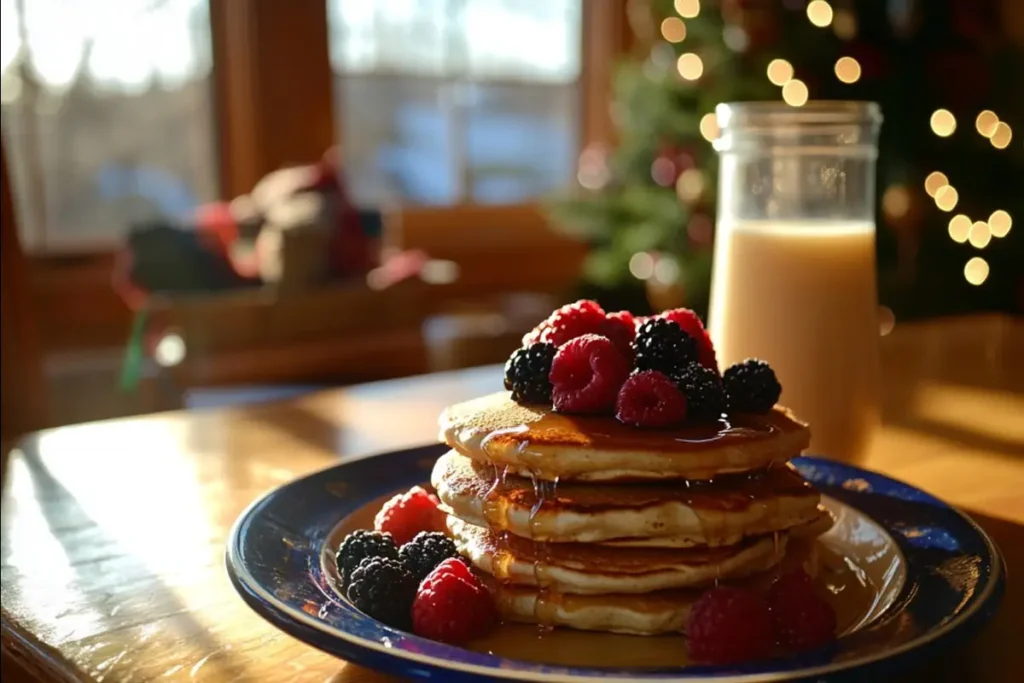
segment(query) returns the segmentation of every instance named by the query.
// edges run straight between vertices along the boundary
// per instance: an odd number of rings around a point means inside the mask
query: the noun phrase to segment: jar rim
[[[880,125],[883,117],[879,106],[876,102],[848,100],[812,100],[799,107],[795,107],[780,101],[761,101],[729,102],[717,104],[715,111],[719,128],[723,130],[727,128],[759,128],[763,126],[796,126],[828,124],[866,124]]]

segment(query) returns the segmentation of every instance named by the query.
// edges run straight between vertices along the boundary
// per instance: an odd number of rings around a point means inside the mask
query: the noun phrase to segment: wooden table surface
[[[435,439],[437,414],[446,404],[496,389],[501,371],[491,368],[366,385],[277,404],[223,411],[169,413],[55,429],[31,437],[10,456],[2,488],[2,624],[3,674],[15,680],[78,680],[333,681],[337,683],[380,683],[391,679],[342,662],[283,635],[252,613],[230,587],[223,566],[224,540],[233,521],[248,503],[266,490],[347,456],[423,444]],[[1016,574],[1024,564],[1024,325],[1005,318],[985,317],[899,325],[883,341],[885,377],[884,427],[876,441],[868,466],[918,485],[968,510],[995,539],[1007,556],[1010,578],[1005,603],[993,623],[969,645],[952,651],[904,680],[988,683],[1014,680],[1024,669],[1024,585]]]

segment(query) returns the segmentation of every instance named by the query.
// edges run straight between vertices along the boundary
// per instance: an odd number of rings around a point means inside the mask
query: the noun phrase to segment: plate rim
[[[636,683],[637,677],[609,675],[595,676],[494,668],[478,664],[465,663],[392,647],[384,643],[332,628],[302,611],[287,605],[260,585],[246,567],[239,554],[243,528],[250,522],[255,511],[281,490],[331,471],[362,461],[422,450],[438,444],[427,444],[423,446],[359,455],[323,467],[264,492],[249,504],[237,518],[229,532],[225,558],[226,569],[231,583],[246,604],[264,619],[273,614],[272,624],[286,621],[329,638],[344,640],[346,644],[373,654],[461,674],[506,681],[529,681],[537,683]],[[998,603],[1005,588],[1005,561],[997,545],[982,527],[959,507],[929,494],[918,487],[883,473],[813,455],[801,455],[795,460],[867,474],[923,494],[939,502],[967,522],[983,541],[991,559],[992,567],[986,585],[967,610],[948,622],[896,647],[846,660],[795,669],[734,674],[714,674],[691,676],[657,675],[641,679],[653,683],[776,683],[844,673],[898,658],[951,637],[984,615],[984,611]]]

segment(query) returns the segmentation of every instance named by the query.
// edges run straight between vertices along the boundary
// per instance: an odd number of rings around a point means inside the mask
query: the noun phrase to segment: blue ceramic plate
[[[280,487],[253,504],[237,521],[228,541],[227,565],[231,580],[245,601],[260,615],[294,637],[350,661],[393,674],[448,683],[505,680],[567,683],[684,682],[821,681],[880,676],[883,680],[894,670],[927,658],[973,633],[991,617],[1002,595],[1005,570],[999,552],[983,531],[964,514],[918,489],[871,472],[809,456],[793,461],[802,474],[821,490],[838,521],[822,542],[850,560],[873,590],[871,604],[831,647],[818,652],[735,667],[659,666],[599,667],[544,664],[441,644],[390,628],[364,615],[339,597],[330,558],[340,539],[340,520],[371,514],[384,496],[425,481],[435,460],[447,447],[438,445],[348,461]],[[593,638],[631,637],[581,634]]]

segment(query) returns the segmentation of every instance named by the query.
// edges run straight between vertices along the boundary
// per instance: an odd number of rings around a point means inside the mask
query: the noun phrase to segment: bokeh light
[[[984,137],[989,138],[992,136],[999,121],[998,117],[992,110],[983,110],[976,118],[975,125],[977,132]]]
[[[975,221],[971,227],[968,240],[972,246],[978,249],[984,249],[990,242],[992,236],[988,224],[983,221]]]
[[[793,78],[794,74],[794,68],[787,60],[778,58],[773,60],[768,64],[767,71],[767,75],[770,82],[777,86],[783,86]]]
[[[836,36],[842,40],[850,40],[856,37],[858,27],[856,17],[852,11],[840,9],[834,12],[832,27]]]
[[[684,171],[679,177],[676,183],[677,194],[683,202],[691,203],[699,199],[703,193],[705,185],[704,176],[702,172],[695,168],[691,168]]]
[[[806,9],[807,15],[812,24],[818,27],[826,27],[830,25],[833,19],[834,13],[830,4],[825,0],[813,0],[808,5]]]
[[[935,196],[935,201],[936,205],[940,210],[948,212],[953,210],[956,206],[958,201],[958,193],[956,189],[949,184],[939,189]]]
[[[996,124],[990,139],[991,144],[998,149],[1004,149],[1009,146],[1012,139],[1012,130],[1007,122],[1001,121]]]
[[[664,39],[672,43],[679,43],[686,39],[686,26],[682,19],[675,17],[669,17],[664,19],[660,27],[661,33]]]
[[[849,56],[845,56],[838,59],[835,65],[834,69],[836,76],[841,82],[849,84],[854,83],[860,79],[862,72],[861,66],[857,60]]]
[[[699,0],[675,0],[674,6],[677,13],[684,18],[694,18],[699,14],[700,8]]]
[[[949,220],[948,229],[948,234],[955,242],[963,244],[967,241],[972,225],[969,217],[964,214],[958,214]]]
[[[703,73],[704,67],[701,59],[696,53],[685,53],[678,58],[677,65],[677,70],[682,78],[693,81],[699,79]]]
[[[782,93],[782,97],[785,102],[791,106],[798,107],[802,106],[807,102],[809,95],[807,86],[800,79],[792,79],[783,86]]]
[[[956,128],[956,121],[954,115],[949,111],[945,109],[938,109],[931,115],[930,122],[931,128],[934,133],[941,137],[947,137],[953,134]]]
[[[706,140],[711,141],[715,140],[718,136],[720,132],[716,116],[713,112],[705,114],[701,119],[699,126],[701,134]]]
[[[892,185],[883,193],[882,204],[883,210],[887,217],[895,219],[901,218],[906,215],[910,208],[911,202],[911,195],[907,188],[901,185]]]
[[[990,216],[988,220],[988,226],[993,237],[999,238],[1003,238],[1009,233],[1012,226],[1012,218],[1010,214],[1003,210],[996,210]]]
[[[976,286],[983,284],[988,277],[990,269],[989,265],[985,259],[976,256],[969,259],[964,268],[964,276],[967,282]]]
[[[646,252],[637,252],[632,255],[629,262],[629,271],[635,278],[643,280],[649,279],[653,276],[655,263],[653,256]]]
[[[943,173],[939,171],[933,171],[926,177],[924,185],[928,195],[934,198],[940,189],[941,189],[949,184],[947,176]]]

